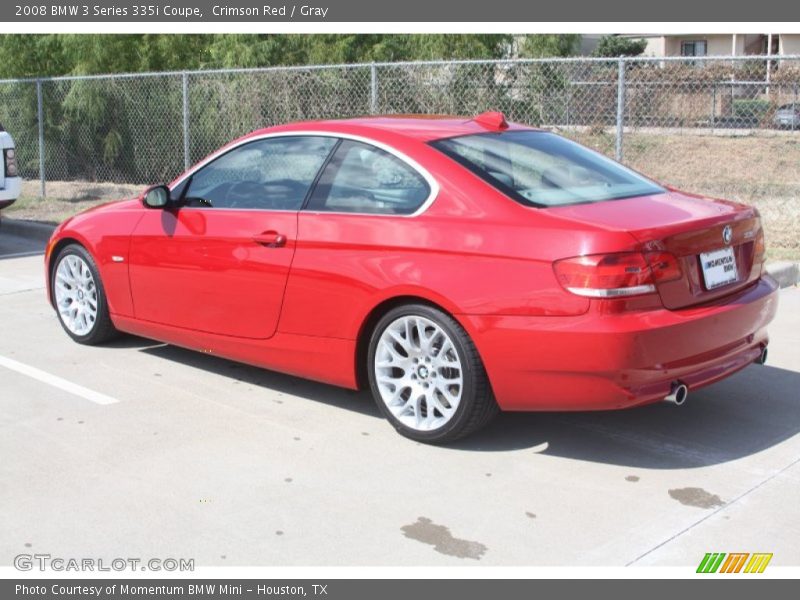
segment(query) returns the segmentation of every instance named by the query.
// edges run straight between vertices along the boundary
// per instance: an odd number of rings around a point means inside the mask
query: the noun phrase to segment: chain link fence
[[[603,150],[623,160],[626,132],[731,134],[800,132],[800,57],[743,57],[729,58],[693,58],[553,59],[502,61],[461,61],[269,68],[261,69],[75,77],[0,81],[0,120],[16,138],[22,176],[31,179],[141,184],[168,179],[224,143],[257,128],[290,121],[392,113],[474,115],[489,109],[501,110],[513,121],[560,130],[574,136],[610,134]]]
[[[392,113],[474,115],[490,109],[503,111],[510,120],[554,130],[613,156],[660,180],[702,193],[724,195],[757,204],[768,196],[777,215],[790,205],[796,216],[800,186],[800,56],[744,56],[738,57],[580,58],[363,64],[75,77],[0,81],[0,121],[16,139],[18,159],[26,195],[68,196],[75,199],[112,198],[152,183],[167,181],[221,145],[254,129],[291,121]]]

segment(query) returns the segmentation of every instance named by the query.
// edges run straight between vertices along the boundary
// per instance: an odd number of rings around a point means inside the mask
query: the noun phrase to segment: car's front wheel
[[[70,337],[77,342],[90,345],[101,343],[119,335],[111,322],[105,293],[95,261],[86,249],[77,244],[69,244],[58,253],[52,273],[51,286],[53,300],[61,324]]]
[[[438,309],[423,304],[412,304],[393,308],[377,323],[370,340],[367,365],[371,390],[383,414],[402,435],[421,442],[434,443],[450,442],[474,432],[487,424],[498,411],[482,362],[476,348],[466,332],[453,318]]]

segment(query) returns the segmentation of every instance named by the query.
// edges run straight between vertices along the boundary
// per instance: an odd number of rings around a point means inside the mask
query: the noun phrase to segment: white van
[[[0,152],[2,152],[2,160],[0,163],[0,209],[4,208],[10,205],[17,199],[20,194],[21,188],[21,177],[19,176],[14,141],[10,134],[8,134],[0,123]]]

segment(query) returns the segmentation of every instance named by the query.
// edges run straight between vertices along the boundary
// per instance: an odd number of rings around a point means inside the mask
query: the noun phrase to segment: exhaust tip
[[[673,382],[670,394],[665,397],[664,401],[672,403],[679,406],[684,404],[688,396],[688,389],[686,385],[679,382]]]
[[[767,346],[763,347],[760,355],[758,359],[757,358],[757,363],[762,365],[766,363],[767,361],[768,355],[768,351]]]

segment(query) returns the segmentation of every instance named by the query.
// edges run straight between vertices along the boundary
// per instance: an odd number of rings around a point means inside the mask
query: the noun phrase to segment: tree
[[[290,65],[461,59],[491,59],[508,57],[513,36],[493,34],[319,34],[312,35],[232,34],[199,35],[195,34],[128,34],[124,35],[49,34],[45,35],[0,35],[0,78],[41,77],[73,75],[227,68],[242,68]],[[537,36],[553,38],[570,36]]]
[[[637,56],[642,54],[645,50],[647,45],[647,41],[643,39],[636,39],[621,37],[614,35],[607,35],[600,38],[598,45],[592,55],[602,57]]]
[[[526,36],[519,46],[519,53],[522,58],[560,57],[572,56],[578,53],[580,46],[582,36],[579,34],[536,34]]]
[[[508,35],[486,34],[423,34],[404,36],[407,40],[407,55],[403,60],[417,60],[486,59],[503,58],[507,53],[512,37]]]
[[[183,109],[181,76],[124,77],[46,80],[54,76],[134,73],[142,72],[404,61],[508,58],[513,36],[490,34],[371,34],[277,35],[259,34],[175,35],[153,34],[81,34],[13,35],[0,35],[0,78],[42,78],[41,91],[44,109],[45,151],[49,177],[67,180],[75,178],[137,182],[164,180],[182,168],[182,155],[137,151],[142,148],[181,148]],[[234,77],[213,74],[192,76],[189,81],[191,122],[190,153],[195,159],[234,136],[271,123],[362,114],[371,111],[369,67],[348,69],[268,71]],[[469,64],[453,69],[433,66],[420,70],[421,78],[413,79],[414,70],[398,66],[388,77],[378,110],[394,110],[393,102],[404,93],[407,103],[397,103],[398,110],[430,112],[443,105],[454,111],[474,112],[478,109],[463,102],[472,96],[462,90],[478,89],[481,107],[498,105],[504,97],[493,68]],[[0,120],[13,129],[18,145],[18,161],[27,174],[38,170],[38,138],[37,87],[33,82],[7,83],[0,86]],[[454,92],[442,94],[443,84]]]
[[[66,63],[62,50],[60,35],[11,35],[5,34],[0,36],[0,78],[18,78],[47,76],[64,74],[68,72],[70,67]]]

